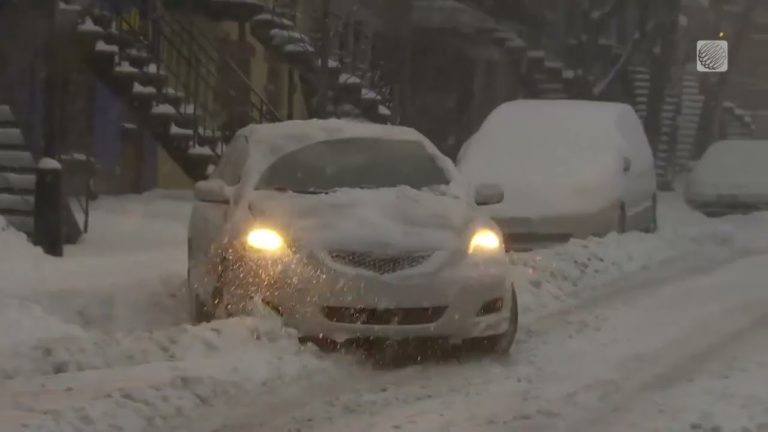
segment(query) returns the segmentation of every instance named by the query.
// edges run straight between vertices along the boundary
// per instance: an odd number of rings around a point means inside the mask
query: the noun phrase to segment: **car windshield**
[[[394,139],[360,137],[329,140],[318,142],[287,154],[276,160],[263,174],[257,186],[258,189],[281,189],[309,193],[325,192],[343,188],[373,189],[406,186],[416,189],[429,188],[449,184],[449,179],[445,171],[437,162],[436,158],[419,141]]]

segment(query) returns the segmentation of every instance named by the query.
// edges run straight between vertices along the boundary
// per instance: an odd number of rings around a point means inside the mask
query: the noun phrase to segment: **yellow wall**
[[[157,161],[158,173],[158,183],[157,187],[161,189],[190,189],[193,187],[194,183],[170,157],[162,147],[158,147],[158,157]]]

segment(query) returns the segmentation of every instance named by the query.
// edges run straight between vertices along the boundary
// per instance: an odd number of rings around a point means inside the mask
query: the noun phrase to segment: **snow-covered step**
[[[170,128],[169,134],[173,137],[178,138],[190,138],[194,136],[194,131],[191,129],[187,129],[178,127],[174,122]]]
[[[25,191],[30,192],[34,191],[36,182],[36,176],[33,174],[19,174],[3,172],[0,172],[0,190],[12,190],[21,192]]]
[[[131,76],[136,76],[141,74],[140,70],[132,66],[129,62],[124,60],[116,64],[114,68],[114,73],[118,75]]]
[[[34,198],[30,195],[20,195],[4,193],[0,193],[0,212],[4,211],[9,212],[34,212]]]
[[[86,16],[81,24],[78,25],[76,31],[81,34],[98,35],[102,35],[106,33],[105,29],[96,25],[90,17]]]
[[[152,115],[165,117],[170,116],[175,116],[177,113],[176,109],[172,105],[165,103],[153,106],[150,112]]]
[[[364,100],[381,100],[382,98],[380,95],[373,90],[368,88],[364,88],[362,89],[361,90],[361,98]]]
[[[362,84],[362,80],[358,77],[347,73],[341,73],[338,79],[338,84],[345,85],[360,85]]]
[[[0,168],[6,167],[7,168],[35,168],[36,164],[31,154],[27,151],[0,150]]]
[[[135,60],[147,60],[152,58],[151,54],[146,51],[140,49],[134,48],[130,48],[125,51],[125,56],[130,59]]]
[[[24,140],[20,129],[16,128],[6,128],[0,127],[0,148],[17,147],[24,147]]]
[[[144,86],[140,84],[135,82],[133,85],[132,92],[134,95],[147,96],[157,95],[158,92],[156,88],[149,86]]]
[[[11,111],[9,106],[5,105],[0,105],[0,124],[10,124],[15,123],[15,118]]]
[[[94,50],[96,53],[112,55],[117,55],[119,52],[119,47],[116,45],[112,45],[107,43],[102,40],[98,40],[96,44]]]

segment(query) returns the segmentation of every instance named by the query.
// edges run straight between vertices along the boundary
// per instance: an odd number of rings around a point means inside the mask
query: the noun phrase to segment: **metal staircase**
[[[393,121],[391,109],[394,101],[394,89],[381,75],[373,59],[361,54],[373,45],[372,36],[356,26],[355,15],[343,16],[331,13],[327,24],[331,33],[329,39],[332,45],[328,49],[327,71],[328,75],[328,104],[326,114],[333,117],[355,118],[378,123],[389,123]],[[251,31],[254,37],[283,63],[291,66],[298,72],[306,101],[316,101],[320,96],[320,77],[323,67],[319,51],[322,45],[321,16],[310,16],[310,22],[318,24],[305,35],[296,28],[297,17],[295,10],[288,8],[279,8],[273,2],[273,7],[256,16],[250,21]],[[346,44],[344,35],[353,30],[356,45]],[[316,103],[311,103],[309,108],[314,108]],[[310,112],[314,117],[319,113]]]
[[[76,30],[87,61],[97,77],[124,101],[124,105],[129,108],[135,125],[149,132],[191,179],[198,180],[205,178],[213,163],[220,155],[224,146],[237,130],[249,124],[280,121],[280,117],[261,94],[255,90],[248,79],[231,60],[219,54],[213,42],[160,10],[150,19],[142,20],[132,15],[93,6],[79,10],[79,23]]]
[[[26,143],[16,118],[8,105],[0,105],[0,216],[16,229],[32,237],[34,233],[36,169],[37,164],[33,153]],[[87,172],[80,176],[74,174],[72,161],[63,161],[63,172],[65,188],[62,198],[65,202],[63,208],[63,238],[65,244],[75,244],[88,229],[89,219],[89,204],[90,200],[88,184],[90,177]],[[82,161],[74,163],[82,165]]]
[[[661,115],[661,127],[659,141],[656,146],[656,152],[655,156],[657,181],[661,190],[672,188],[676,162],[678,128],[678,118],[681,112],[681,94],[678,86],[669,86],[666,92]],[[632,90],[632,103],[639,117],[645,122],[647,115],[647,106],[650,87],[650,70],[644,67],[633,67],[628,69]]]

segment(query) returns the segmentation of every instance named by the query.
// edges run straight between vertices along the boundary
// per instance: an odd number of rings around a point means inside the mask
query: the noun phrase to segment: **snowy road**
[[[661,232],[652,235],[635,233],[574,241],[554,249],[510,257],[518,283],[522,331],[509,359],[457,358],[394,370],[379,370],[353,355],[326,355],[298,344],[294,335],[269,316],[225,320],[201,326],[185,325],[183,295],[188,197],[152,193],[141,197],[99,200],[96,204],[94,229],[84,243],[69,249],[64,259],[46,258],[16,233],[0,229],[0,272],[0,327],[7,329],[0,333],[0,432],[115,432],[406,431],[676,431],[768,432],[768,289],[768,214],[712,220],[692,212],[673,194],[661,197]]]
[[[509,361],[475,360],[467,363],[421,366],[394,373],[372,373],[366,377],[347,376],[340,385],[339,377],[307,386],[266,394],[246,401],[236,409],[205,412],[210,423],[196,422],[202,432],[237,411],[238,421],[214,429],[220,432],[273,431],[382,431],[401,430],[424,431],[584,431],[681,431],[685,430],[768,431],[768,309],[768,292],[763,283],[768,274],[768,256],[763,255],[722,262],[722,257],[700,256],[701,261],[686,260],[660,267],[653,277],[646,271],[625,279],[621,286],[590,296],[569,310],[542,316],[531,321]]]

